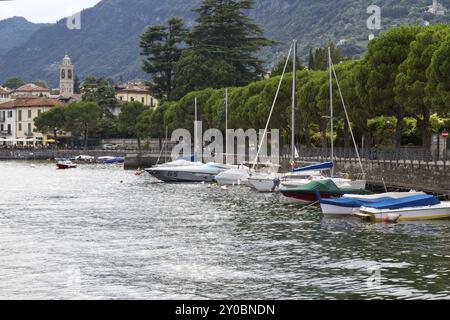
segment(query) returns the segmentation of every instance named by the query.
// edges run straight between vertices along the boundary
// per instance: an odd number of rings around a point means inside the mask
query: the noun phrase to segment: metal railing
[[[450,150],[438,152],[433,152],[429,149],[417,148],[407,148],[385,149],[373,149],[360,149],[359,152],[361,159],[366,160],[393,161],[421,161],[425,162],[442,161],[450,161]],[[330,149],[320,148],[303,148],[299,150],[299,158],[321,158],[325,160],[330,160]],[[334,155],[336,159],[357,159],[357,154],[354,148],[334,148]],[[283,150],[282,157],[290,156],[290,153]]]

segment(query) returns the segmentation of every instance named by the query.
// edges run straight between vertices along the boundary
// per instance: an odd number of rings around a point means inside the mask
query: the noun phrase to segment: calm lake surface
[[[227,191],[201,184],[176,185],[159,183],[148,175],[138,176],[117,166],[81,165],[78,169],[57,171],[53,163],[0,162],[0,180],[2,184],[0,197],[0,299],[322,299],[450,299],[450,222],[402,223],[393,225],[364,223],[355,218],[323,218],[318,209],[304,209],[298,204],[288,202],[279,194],[258,194],[245,187],[231,188]]]

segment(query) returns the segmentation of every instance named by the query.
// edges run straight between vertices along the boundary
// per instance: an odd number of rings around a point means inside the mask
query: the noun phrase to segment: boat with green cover
[[[364,189],[339,188],[331,179],[327,179],[323,180],[314,180],[307,184],[295,187],[289,188],[284,187],[279,190],[284,196],[298,200],[304,202],[316,202],[323,198],[324,199],[335,198],[343,196],[345,194],[353,194],[366,195],[371,193]]]

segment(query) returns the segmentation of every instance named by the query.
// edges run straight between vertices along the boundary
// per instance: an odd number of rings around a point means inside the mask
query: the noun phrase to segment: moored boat
[[[248,167],[244,166],[240,166],[240,167],[233,168],[222,172],[215,176],[215,180],[218,184],[222,186],[229,185],[235,185],[248,184],[248,180],[250,176],[250,170]]]
[[[355,195],[345,194],[342,198],[332,199],[321,199],[320,204],[323,215],[352,215],[355,209],[366,206],[390,200],[397,199],[405,198],[417,195],[427,195],[422,192],[389,192],[391,193],[386,193],[370,195]]]
[[[72,161],[60,161],[56,163],[57,168],[62,170],[67,169],[72,169],[77,168],[77,165],[71,162]]]
[[[363,189],[345,188],[340,188],[334,183],[332,179],[326,179],[324,180],[315,180],[308,183],[304,185],[291,188],[285,188],[287,187],[280,188],[280,192],[286,197],[295,199],[302,202],[309,203],[316,202],[321,199],[325,199],[341,197],[345,194],[354,194],[365,195],[370,194],[367,190]]]
[[[278,174],[274,173],[271,174],[267,173],[255,173],[257,174],[253,174],[248,178],[248,182],[251,187],[259,192],[273,192],[277,191],[280,185],[280,179]]]
[[[146,169],[147,172],[159,180],[166,182],[213,182],[216,175],[230,168],[229,166],[219,164],[215,163],[209,163],[204,165],[182,166],[164,166]]]
[[[362,218],[370,220],[372,222],[390,222],[389,220],[393,215],[398,216],[398,221],[434,220],[445,219],[450,219],[450,202],[440,202],[436,197],[429,195],[424,196],[415,196],[406,198],[391,200],[360,208],[356,215]]]
[[[121,163],[125,162],[125,158],[124,157],[120,157],[104,156],[106,157],[101,157],[97,158],[98,162],[105,164],[110,164]]]

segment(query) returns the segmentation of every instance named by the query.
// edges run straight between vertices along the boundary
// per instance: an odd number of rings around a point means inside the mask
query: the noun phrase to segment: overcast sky
[[[75,13],[79,12],[83,9],[91,7],[101,1],[99,0],[20,0],[6,1],[0,0],[0,20],[15,16],[21,16],[32,22],[49,22],[53,23],[64,17],[68,17]]]

